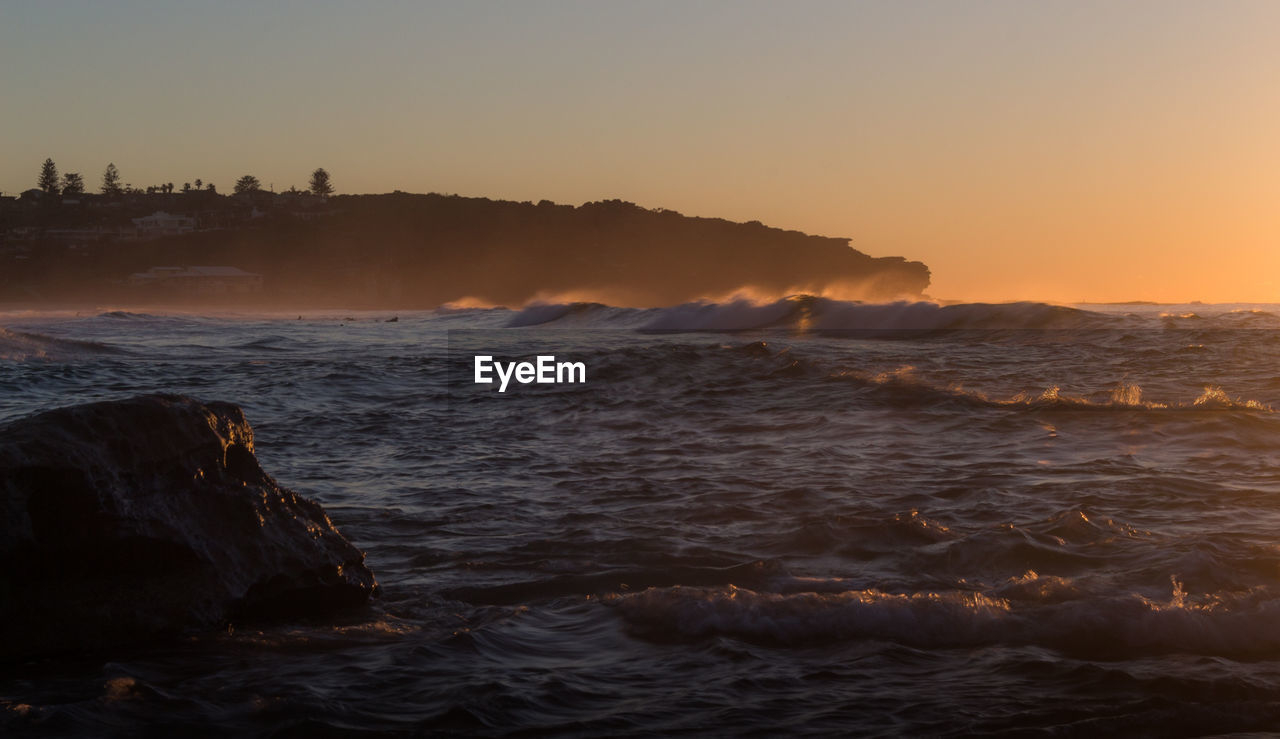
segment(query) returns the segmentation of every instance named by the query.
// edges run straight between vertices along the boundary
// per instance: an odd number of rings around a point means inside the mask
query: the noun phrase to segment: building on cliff
[[[196,219],[191,216],[176,214],[171,214],[164,211],[158,211],[148,216],[132,219],[139,238],[151,238],[189,233],[196,229]]]

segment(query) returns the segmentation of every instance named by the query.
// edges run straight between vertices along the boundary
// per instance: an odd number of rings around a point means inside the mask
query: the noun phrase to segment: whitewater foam
[[[1137,594],[1103,594],[1081,589],[1069,579],[1028,572],[989,592],[962,590],[895,593],[872,589],[786,593],[762,592],[731,586],[720,588],[690,587],[651,588],[638,593],[615,595],[609,601],[628,623],[643,633],[675,633],[691,639],[725,636],[786,646],[799,646],[855,640],[884,640],[920,648],[1014,644],[1043,646],[1078,654],[1105,652],[1114,655],[1136,653],[1247,654],[1270,653],[1280,649],[1280,635],[1273,626],[1280,613],[1280,594],[1262,588],[1244,593],[1211,593],[1192,598],[1177,577],[1171,577],[1172,589],[1166,601]]]

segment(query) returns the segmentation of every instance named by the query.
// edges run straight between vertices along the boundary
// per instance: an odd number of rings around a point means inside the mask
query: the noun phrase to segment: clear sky
[[[237,176],[250,172],[278,190],[304,185],[312,168],[328,168],[340,193],[417,191],[574,203],[615,197],[657,207],[851,238],[863,252],[924,260],[934,272],[933,296],[952,299],[1280,301],[1280,2],[1070,1],[817,2],[679,1],[488,2],[95,0],[0,0],[0,191],[12,194],[33,186],[45,156],[96,187],[109,160],[136,186],[203,179],[228,192]]]

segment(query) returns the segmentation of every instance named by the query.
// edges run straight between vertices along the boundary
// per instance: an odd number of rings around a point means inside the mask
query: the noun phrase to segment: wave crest
[[[977,303],[946,305],[930,302],[863,303],[800,294],[768,303],[742,298],[721,302],[700,301],[663,308],[617,308],[598,303],[541,304],[528,306],[516,313],[508,325],[512,327],[545,326],[623,327],[656,331],[739,331],[761,329],[789,329],[807,331],[892,331],[985,329],[1105,328],[1115,326],[1122,318],[1071,307],[1029,302],[999,304]]]
[[[34,360],[61,360],[84,356],[116,352],[117,350],[107,345],[94,342],[58,338],[36,333],[13,331],[0,327],[0,360],[19,361]]]
[[[1162,402],[1145,399],[1142,387],[1136,383],[1120,382],[1102,400],[1065,393],[1058,384],[1048,387],[1038,393],[1023,391],[1007,398],[991,397],[986,393],[956,385],[943,386],[931,383],[917,376],[913,366],[905,365],[896,369],[874,373],[857,370],[840,370],[829,375],[832,380],[853,382],[858,386],[883,393],[889,401],[904,405],[959,404],[992,408],[1108,410],[1225,410],[1273,413],[1273,407],[1256,400],[1230,397],[1221,388],[1209,386],[1191,402]]]
[[[992,644],[1039,645],[1074,654],[1184,653],[1197,654],[1274,654],[1280,651],[1280,638],[1273,626],[1280,613],[1280,596],[1266,589],[1191,597],[1175,576],[1169,600],[1156,600],[1137,594],[1091,594],[1068,579],[1029,572],[987,592],[966,590],[890,593],[875,589],[778,593],[737,588],[673,587],[612,596],[610,602],[632,628],[645,635],[700,639],[721,636],[784,646],[805,646],[864,639],[889,641],[922,648],[977,646]]]

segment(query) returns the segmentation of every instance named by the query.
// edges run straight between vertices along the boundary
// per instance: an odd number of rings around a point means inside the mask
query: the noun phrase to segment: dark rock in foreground
[[[123,401],[94,403],[37,414],[0,426],[0,658],[92,648],[151,640],[240,621],[316,615],[364,603],[379,588],[360,551],[339,533],[319,505],[277,485],[260,467],[253,453],[253,433],[240,408],[228,403],[203,403],[181,396],[152,395]]]

